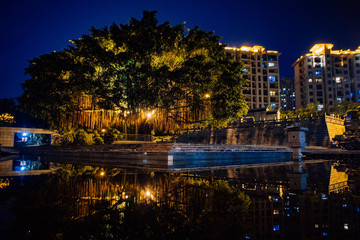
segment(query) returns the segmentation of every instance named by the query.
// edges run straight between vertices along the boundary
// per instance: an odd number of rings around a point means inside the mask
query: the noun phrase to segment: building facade
[[[279,69],[278,58],[281,54],[277,51],[265,51],[265,48],[261,46],[255,46],[251,47],[243,46],[239,48],[229,47],[225,47],[226,55],[234,57],[238,61],[244,62],[244,70],[245,74],[244,77],[249,80],[249,85],[247,89],[242,92],[247,98],[248,104],[250,109],[266,107],[271,107],[277,110],[280,106],[280,88]]]
[[[281,104],[280,108],[284,110],[294,110],[295,108],[295,95],[294,82],[292,78],[290,77],[283,77],[280,82],[280,98]]]
[[[346,50],[332,50],[334,44],[325,43],[323,44],[315,44],[306,55],[302,56],[293,64],[295,77],[296,108],[305,107],[309,104],[314,103],[318,103],[320,107],[327,105],[328,107],[333,108],[337,102],[348,101],[360,101],[360,46],[356,51]]]

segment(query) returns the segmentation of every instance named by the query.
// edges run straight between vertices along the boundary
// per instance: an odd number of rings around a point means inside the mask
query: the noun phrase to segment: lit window
[[[341,77],[337,77],[335,78],[336,82],[337,83],[341,83]]]
[[[274,76],[269,76],[269,81],[271,82],[275,82],[276,81],[276,77]]]
[[[268,58],[269,61],[276,61],[277,60],[276,56],[273,55],[269,55]]]
[[[323,73],[320,71],[315,71],[315,75],[321,75]]]
[[[275,96],[276,92],[274,91],[270,91],[270,96]]]
[[[279,214],[279,210],[275,209],[274,209],[273,213],[274,215],[278,215]]]
[[[270,62],[268,63],[268,67],[274,67],[276,65],[274,63]]]
[[[315,224],[315,228],[318,228],[320,226],[317,224]]]
[[[313,79],[309,78],[311,79],[308,79],[308,82],[311,83],[313,82]]]
[[[349,228],[348,224],[346,222],[344,225],[344,230],[348,230]]]
[[[321,78],[317,78],[319,79],[316,79],[317,84],[318,83],[322,83],[322,79]]]
[[[280,229],[279,225],[274,225],[273,230],[274,231],[279,231]]]

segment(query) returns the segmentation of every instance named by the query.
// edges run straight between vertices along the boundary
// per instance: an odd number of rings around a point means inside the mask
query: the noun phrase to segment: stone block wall
[[[179,136],[177,142],[184,143],[222,144],[258,145],[270,145],[287,146],[287,132],[285,131],[286,127],[293,125],[294,121],[278,121],[258,122],[242,124],[238,124],[224,129],[212,131],[208,130],[196,131],[188,131]],[[329,147],[332,134],[333,134],[333,129],[342,128],[346,128],[343,126],[328,126],[324,117],[320,118],[313,118],[297,121],[300,127],[307,128],[309,130],[306,134],[306,142],[308,146],[318,146]],[[328,127],[332,133],[329,132]]]

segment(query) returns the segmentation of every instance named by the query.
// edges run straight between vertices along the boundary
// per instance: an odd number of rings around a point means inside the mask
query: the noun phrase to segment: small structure
[[[51,145],[51,136],[56,133],[52,131],[44,129],[32,128],[5,127],[0,127],[0,147],[19,147],[30,146]]]
[[[296,125],[295,123],[295,126],[288,127],[284,130],[286,130],[288,134],[288,145],[293,151],[292,156],[293,160],[298,161],[302,159],[302,155],[301,151],[303,147],[308,146],[306,145],[305,132],[309,130],[306,128],[302,128]]]
[[[250,109],[249,109],[247,114],[244,118],[244,120],[252,118],[254,122],[255,121],[260,121],[264,120],[267,121],[271,120],[273,121],[280,120],[280,109],[274,110],[270,108],[262,107],[264,108]]]

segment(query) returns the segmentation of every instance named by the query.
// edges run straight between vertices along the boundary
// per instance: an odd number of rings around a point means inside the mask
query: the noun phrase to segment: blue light
[[[276,80],[275,76],[269,76],[268,79],[269,77],[269,82],[275,82]]]
[[[248,236],[245,236],[245,239],[252,239]]]
[[[347,206],[347,204],[343,204],[343,207],[346,208]]]
[[[323,231],[323,236],[328,236],[328,233],[324,232]]]
[[[26,168],[22,166],[20,169],[22,171],[26,170],[24,169]]]
[[[357,212],[360,212],[360,208],[357,208]]]
[[[24,137],[28,135],[27,134],[26,132],[22,132],[22,136]]]
[[[320,71],[315,71],[315,75],[321,75],[322,72]]]
[[[352,98],[354,94],[352,93],[350,93],[350,97]]]
[[[279,225],[274,225],[273,230],[274,231],[279,231],[280,227],[279,229]]]

